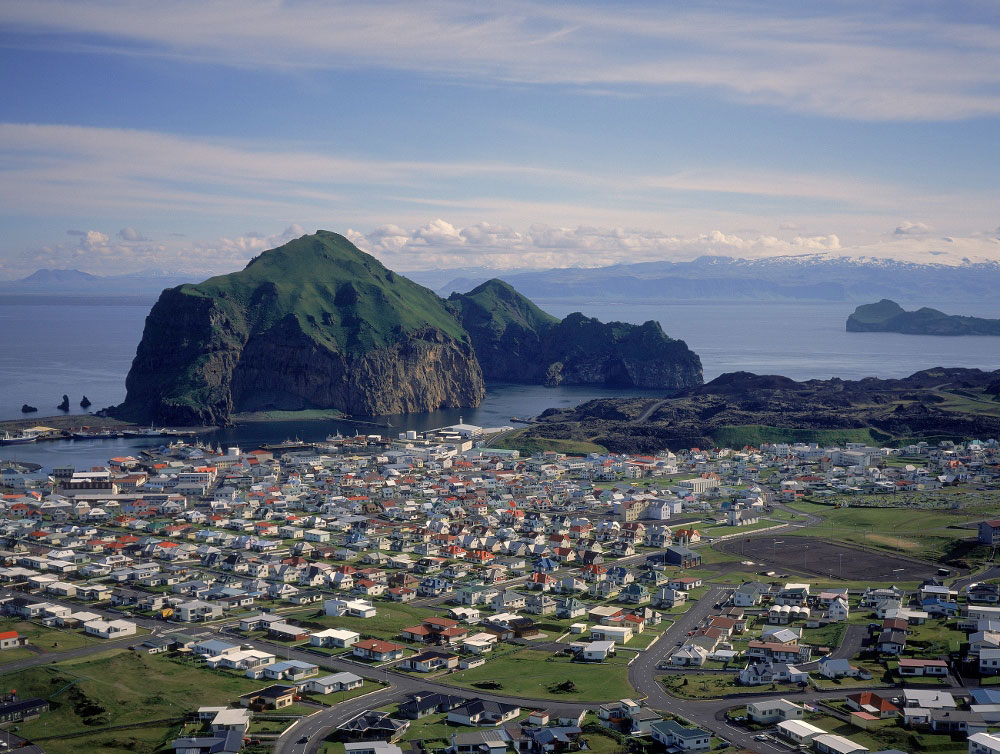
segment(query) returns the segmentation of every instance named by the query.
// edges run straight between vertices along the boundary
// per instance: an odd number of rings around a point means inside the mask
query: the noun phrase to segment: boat
[[[111,430],[102,430],[95,432],[89,431],[71,432],[73,439],[83,440],[106,439],[113,439],[123,436],[119,433]]]
[[[18,445],[35,443],[37,440],[37,436],[33,435],[27,435],[23,433],[13,434],[6,432],[0,437],[0,445]]]
[[[344,439],[339,431],[334,435],[328,435],[325,441],[329,443],[333,443],[340,442]]]
[[[157,429],[151,426],[149,428],[135,429],[126,429],[121,433],[126,437],[160,437],[164,432],[163,428]]]

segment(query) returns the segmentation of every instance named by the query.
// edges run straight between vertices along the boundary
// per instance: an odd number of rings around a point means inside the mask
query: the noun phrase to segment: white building
[[[115,639],[136,634],[137,627],[135,623],[123,620],[106,621],[102,619],[98,619],[84,624],[84,630],[86,634],[97,636],[104,639]]]

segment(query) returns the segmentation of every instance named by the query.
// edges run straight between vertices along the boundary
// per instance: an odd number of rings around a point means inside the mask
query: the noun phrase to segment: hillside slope
[[[483,377],[468,337],[438,295],[389,270],[338,234],[320,231],[259,255],[244,270],[164,291],[147,318],[144,333],[126,382],[127,400],[110,412],[123,418],[178,424],[218,424],[227,422],[232,412],[270,409],[337,408],[357,414],[401,413],[477,405],[484,395]]]

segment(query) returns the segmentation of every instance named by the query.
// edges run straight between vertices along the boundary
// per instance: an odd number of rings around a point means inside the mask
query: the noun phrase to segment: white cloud
[[[564,267],[574,266],[591,267],[622,263],[653,261],[687,261],[703,256],[723,256],[750,259],[784,256],[838,257],[859,259],[878,258],[927,263],[961,263],[963,257],[975,261],[1000,261],[1000,241],[979,237],[952,239],[962,252],[961,258],[951,251],[942,252],[940,243],[929,239],[905,238],[866,244],[844,246],[836,234],[782,238],[774,235],[725,233],[718,230],[690,236],[677,235],[650,229],[593,226],[559,227],[537,224],[523,231],[504,226],[481,223],[464,229],[439,219],[422,226],[406,230],[398,226],[384,226],[368,234],[352,230],[345,234],[362,249],[377,256],[389,266],[401,270],[446,268],[457,266],[483,266],[496,269]],[[439,228],[448,228],[449,232],[434,235]]]
[[[246,68],[305,68],[384,67],[449,79],[494,84],[565,85],[614,95],[671,92],[694,87],[731,99],[850,119],[952,120],[1000,113],[1000,32],[980,8],[957,3],[923,6],[918,14],[896,4],[811,5],[720,3],[707,8],[678,4],[632,2],[620,5],[512,0],[495,9],[463,0],[356,2],[245,0],[195,0],[125,5],[119,0],[34,0],[29,3],[8,3],[4,10],[7,43],[38,43],[39,34],[56,35],[58,48],[137,56],[160,56]],[[981,24],[955,19],[982,18]]]
[[[904,221],[897,226],[893,232],[896,235],[923,235],[931,232],[932,228],[928,225],[922,222],[916,222]]]
[[[590,267],[653,261],[689,261],[706,255],[750,259],[789,257],[821,259],[890,259],[920,263],[959,264],[970,262],[1000,262],[1000,240],[986,233],[944,240],[927,236],[895,235],[873,243],[845,245],[836,234],[784,237],[755,233],[728,233],[716,230],[690,235],[679,235],[653,229],[591,226],[564,227],[536,224],[521,230],[498,223],[478,222],[464,227],[439,218],[411,228],[393,224],[380,225],[368,233],[348,228],[343,235],[397,271],[481,267],[496,269],[538,269],[562,267]],[[256,231],[204,240],[173,238],[166,242],[127,242],[98,231],[71,231],[80,241],[34,248],[0,266],[0,278],[17,278],[40,267],[76,267],[92,273],[112,275],[158,268],[189,275],[192,281],[240,269],[253,257],[307,232],[297,223],[276,234]]]
[[[227,142],[148,131],[55,125],[0,123],[0,205],[25,217],[40,215],[117,216],[126,210],[149,227],[157,214],[226,218],[262,218],[274,223],[292,217],[323,224],[333,217],[372,228],[389,215],[409,222],[426,217],[431,206],[459,217],[468,233],[492,233],[489,227],[473,227],[483,215],[522,227],[541,220],[554,226],[592,223],[652,226],[680,221],[688,232],[705,226],[759,227],[774,220],[754,213],[754,203],[770,216],[776,202],[815,200],[828,208],[826,217],[848,213],[899,217],[902,211],[932,214],[940,221],[942,210],[976,223],[976,213],[995,213],[995,204],[981,194],[926,194],[899,185],[837,174],[703,168],[668,175],[637,172],[569,170],[558,166],[496,162],[384,160],[235,140]],[[469,196],[469,179],[489,186],[493,195]],[[427,228],[428,239],[452,233],[447,227]],[[560,197],[560,201],[520,198],[527,194]],[[122,228],[121,241],[133,238],[134,228]]]
[[[141,233],[131,226],[128,226],[118,231],[116,235],[120,240],[132,242],[147,241],[148,239],[144,237]]]

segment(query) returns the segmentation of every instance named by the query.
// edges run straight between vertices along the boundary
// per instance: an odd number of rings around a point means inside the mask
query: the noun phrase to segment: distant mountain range
[[[469,271],[441,286],[430,284],[442,295],[470,289],[490,278],[499,277],[529,298],[546,301],[580,301],[749,300],[843,302],[866,302],[884,298],[908,301],[943,301],[957,298],[969,302],[995,302],[1000,285],[1000,264],[990,263],[955,265],[921,264],[888,260],[833,259],[806,255],[752,260],[707,255],[690,262],[650,262],[591,268],[571,268],[530,271]]]
[[[679,300],[805,301],[862,303],[886,299],[916,303],[958,300],[971,303],[995,303],[1000,284],[1000,263],[950,265],[806,255],[753,260],[708,255],[688,262],[649,262],[589,268],[564,268],[543,270],[468,268],[403,272],[407,277],[447,298],[453,292],[468,291],[491,279],[500,278],[533,300],[584,302],[588,301],[623,302]],[[158,270],[115,276],[99,276],[72,269],[42,269],[17,281],[0,281],[0,294],[148,295],[190,281],[190,276]]]
[[[29,295],[42,294],[99,295],[154,295],[166,288],[175,286],[184,282],[189,277],[176,273],[172,273],[161,270],[151,270],[115,276],[100,276],[74,269],[40,269],[23,278],[10,281],[0,281],[0,293]]]

